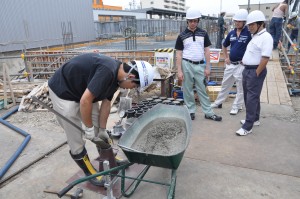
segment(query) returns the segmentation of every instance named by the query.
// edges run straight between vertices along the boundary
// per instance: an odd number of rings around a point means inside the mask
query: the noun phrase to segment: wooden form
[[[11,106],[8,103],[7,89],[7,85],[9,88],[10,94],[12,101],[12,106],[16,105],[16,102],[14,94],[11,83],[10,79],[9,74],[8,68],[6,63],[3,63],[3,85],[4,101],[4,108],[8,108]]]

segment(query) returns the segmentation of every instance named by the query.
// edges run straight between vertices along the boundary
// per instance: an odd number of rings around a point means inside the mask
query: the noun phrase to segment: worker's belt
[[[236,62],[231,61],[230,63],[234,65],[238,65],[242,63],[242,61],[234,61]]]
[[[244,65],[245,67],[245,69],[257,69],[258,67],[258,65]]]
[[[198,61],[194,61],[184,58],[182,59],[184,60],[191,63],[196,65],[200,64],[204,64],[204,60]]]

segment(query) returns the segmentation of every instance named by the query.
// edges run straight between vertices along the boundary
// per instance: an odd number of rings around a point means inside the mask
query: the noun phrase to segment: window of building
[[[270,9],[270,7],[266,7],[266,9]]]

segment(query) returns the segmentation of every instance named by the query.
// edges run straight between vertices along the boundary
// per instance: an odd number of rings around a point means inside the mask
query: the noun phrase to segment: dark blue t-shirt
[[[252,38],[250,31],[249,31],[247,26],[245,26],[242,30],[238,38],[238,35],[237,37],[236,29],[233,30],[229,32],[223,43],[223,46],[226,47],[230,46],[230,53],[229,58],[230,56],[230,61],[234,62],[239,61],[241,61],[243,57],[246,50],[246,48],[248,44]]]
[[[106,99],[111,100],[118,87],[117,75],[121,62],[106,56],[93,53],[85,53],[77,56],[71,59],[64,64],[59,68],[48,82],[48,84],[51,89],[56,95],[62,99],[67,100],[79,102],[86,88],[95,96],[94,102],[100,101]]]

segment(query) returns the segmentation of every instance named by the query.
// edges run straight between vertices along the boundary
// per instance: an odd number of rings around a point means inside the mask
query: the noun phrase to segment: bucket
[[[173,89],[172,92],[172,97],[175,99],[183,99],[183,91],[180,89]]]
[[[0,99],[0,110],[4,108],[4,99]]]

